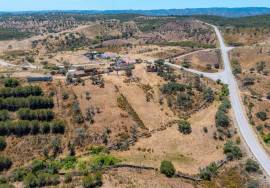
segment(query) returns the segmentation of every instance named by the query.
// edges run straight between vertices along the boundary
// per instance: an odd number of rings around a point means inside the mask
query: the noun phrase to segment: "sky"
[[[129,9],[141,9],[145,10],[154,9],[166,9],[175,8],[179,9],[186,8],[198,8],[221,7],[270,7],[270,0],[0,0],[0,11],[19,11],[42,10],[106,10]]]

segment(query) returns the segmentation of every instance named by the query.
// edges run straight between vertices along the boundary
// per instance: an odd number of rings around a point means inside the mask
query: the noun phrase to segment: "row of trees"
[[[39,96],[43,95],[43,93],[42,89],[38,86],[34,86],[28,85],[30,86],[21,87],[21,86],[13,88],[7,87],[0,88],[0,97],[6,98],[9,97],[27,97],[32,95],[33,96]]]
[[[9,119],[9,114],[7,110],[0,110],[0,121],[5,121]]]
[[[12,121],[0,122],[0,135],[3,136],[11,135],[22,136],[30,134],[34,134],[33,135],[41,133],[42,134],[47,134],[51,133],[56,134],[63,134],[65,130],[65,126],[64,122],[59,120],[55,120],[49,123],[50,122],[41,122],[34,120],[35,121],[20,120],[18,121]]]
[[[18,117],[22,120],[34,120],[45,121],[49,121],[53,119],[54,117],[54,112],[50,109],[42,109],[32,110],[28,108],[21,108],[17,113]]]
[[[21,108],[39,109],[48,108],[53,108],[54,105],[53,100],[52,98],[40,96],[29,96],[31,97],[23,98],[17,98],[13,97],[7,98],[0,98],[0,109],[5,109],[11,111],[15,111]]]

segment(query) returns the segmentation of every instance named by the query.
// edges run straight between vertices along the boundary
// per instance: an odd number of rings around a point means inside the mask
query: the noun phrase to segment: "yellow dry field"
[[[174,46],[167,46],[149,45],[136,45],[125,53],[121,52],[124,54],[128,57],[136,59],[142,59],[152,61],[150,60],[165,59],[172,57],[184,54],[192,51],[192,49],[191,48],[187,48]]]
[[[177,130],[177,126],[170,127],[163,131],[158,132],[154,134],[149,138],[141,138],[135,145],[131,147],[129,151],[117,152],[113,152],[113,154],[123,159],[126,163],[159,167],[161,160],[171,160],[177,170],[185,173],[194,174],[198,173],[199,167],[203,167],[214,161],[220,160],[224,158],[222,149],[224,142],[214,140],[213,133],[216,129],[213,124],[217,108],[217,104],[214,104],[209,107],[193,115],[189,121],[192,127],[192,133],[189,135],[183,135]],[[208,133],[203,133],[203,127],[207,127]]]
[[[192,53],[189,55],[182,57],[176,58],[176,64],[181,64],[184,60],[188,60],[191,64],[191,68],[198,70],[209,72],[217,72],[220,70],[215,68],[214,67],[215,64],[219,64],[219,67],[222,68],[222,63],[220,54],[218,50],[206,50],[204,51],[200,51]],[[207,69],[207,65],[211,65],[212,68],[211,69]]]
[[[199,188],[202,186],[196,185],[192,182],[178,178],[167,178],[163,175],[154,171],[150,171],[140,170],[140,171],[128,169],[119,169],[117,170],[113,170],[106,173],[103,177],[103,184],[102,188],[125,188],[129,187],[136,188],[186,188]]]

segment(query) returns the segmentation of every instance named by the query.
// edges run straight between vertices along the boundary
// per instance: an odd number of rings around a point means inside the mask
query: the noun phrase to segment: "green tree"
[[[178,129],[181,133],[185,134],[189,134],[193,131],[192,130],[191,126],[189,122],[185,120],[180,120],[178,123]]]
[[[251,159],[248,159],[245,164],[245,168],[247,172],[256,172],[260,169],[259,164],[255,161]]]
[[[4,83],[5,87],[9,87],[13,88],[18,86],[19,85],[19,81],[16,79],[12,78],[8,78],[4,80]]]
[[[223,149],[224,153],[225,155],[226,153],[227,158],[231,160],[236,159],[240,159],[242,156],[242,152],[240,148],[231,141],[227,141],[225,144]]]
[[[174,176],[174,175],[176,171],[172,163],[170,162],[172,161],[168,161],[164,160],[161,162],[160,168],[160,172],[164,174],[168,177],[170,177]]]
[[[4,137],[0,136],[0,151],[3,151],[6,147],[7,145]]]

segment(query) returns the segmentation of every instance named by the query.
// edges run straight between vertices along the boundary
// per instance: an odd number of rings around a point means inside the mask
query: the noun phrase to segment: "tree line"
[[[54,106],[53,99],[49,97],[37,96],[29,96],[31,97],[23,98],[17,98],[13,97],[7,98],[0,98],[0,109],[5,109],[11,111],[15,111],[21,108],[40,109],[49,108],[53,108]]]
[[[49,121],[53,119],[54,117],[54,112],[50,109],[42,109],[32,110],[28,108],[21,108],[17,113],[18,117],[22,120],[34,120],[45,121]]]
[[[54,120],[50,122],[40,122],[36,120],[32,121],[24,120],[19,120],[17,121],[10,121],[0,122],[0,135],[3,136],[13,135],[18,136],[22,136],[32,134],[30,135],[41,134],[47,134],[51,133],[56,134],[63,134],[65,130],[65,124],[63,121],[59,120]]]
[[[39,96],[43,95],[43,93],[42,89],[38,86],[33,86],[29,85],[31,86],[20,87],[22,86],[14,87],[16,88],[6,87],[0,88],[0,97],[4,98],[11,97],[27,97],[32,95],[33,96]]]

